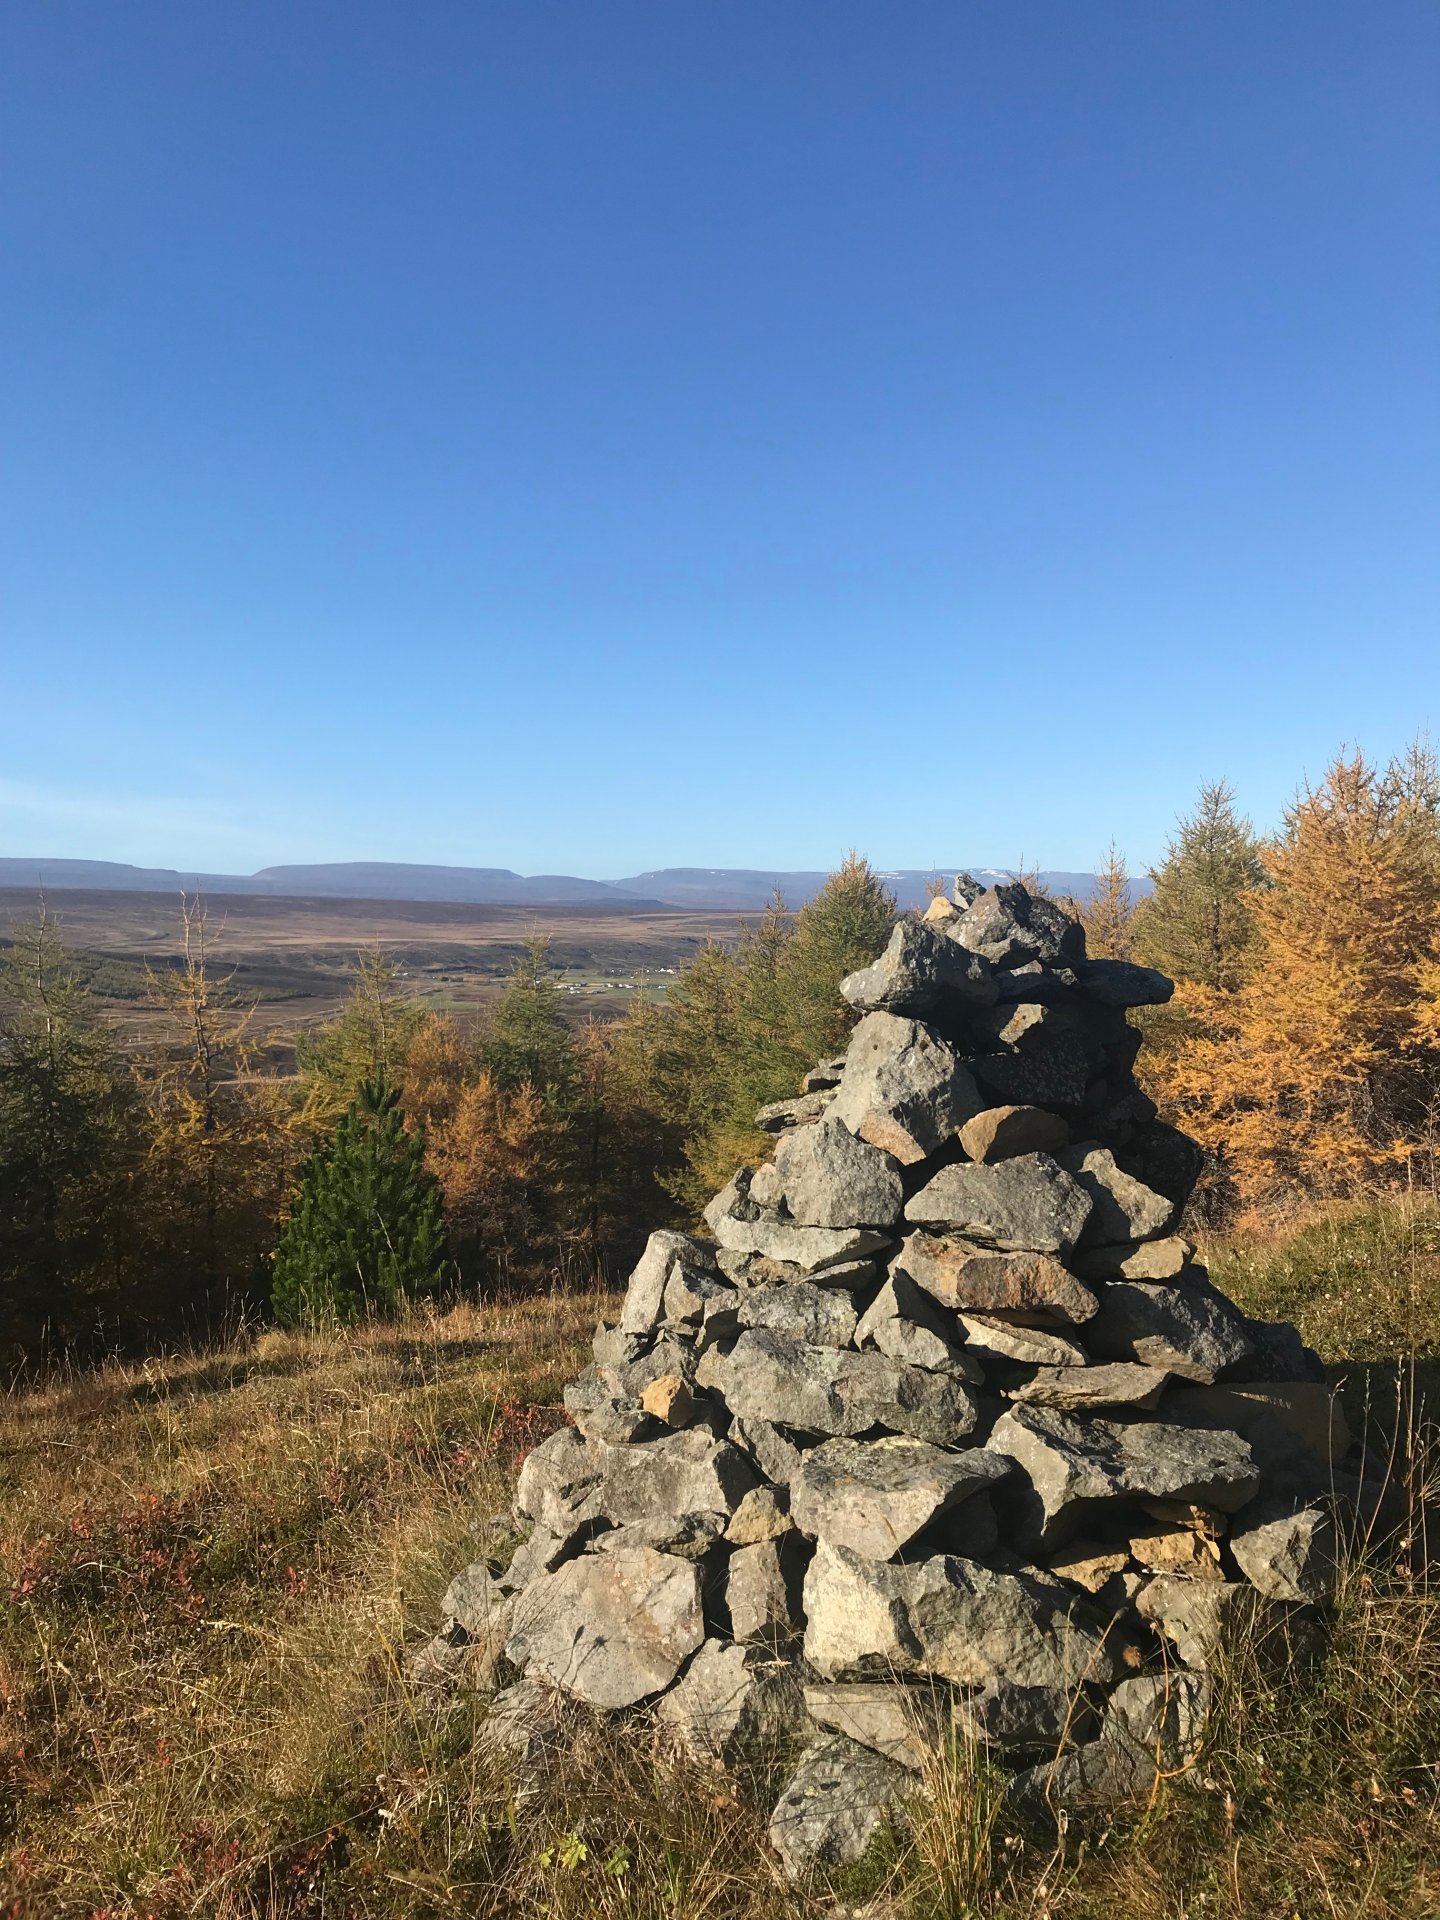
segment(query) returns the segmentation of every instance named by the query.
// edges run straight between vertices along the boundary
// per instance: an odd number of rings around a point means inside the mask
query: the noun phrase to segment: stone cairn
[[[1013,883],[982,891],[962,875],[953,896],[898,924],[883,957],[842,984],[860,1018],[844,1056],[813,1069],[800,1095],[757,1116],[777,1143],[770,1163],[740,1170],[704,1213],[713,1240],[657,1231],[630,1279],[619,1323],[596,1330],[593,1363],[564,1393],[572,1421],[527,1456],[514,1508],[528,1535],[507,1566],[477,1561],[451,1585],[443,1630],[416,1672],[466,1671],[497,1692],[483,1736],[522,1760],[554,1748],[569,1700],[645,1722],[689,1753],[736,1767],[759,1749],[793,1759],[769,1832],[790,1874],[853,1861],[916,1789],[919,1770],[959,1735],[1011,1770],[1016,1800],[1055,1807],[1132,1798],[1192,1765],[1203,1741],[1213,1656],[1240,1607],[1309,1616],[1330,1597],[1343,1504],[1362,1493],[1320,1364],[1292,1327],[1250,1320],[1213,1286],[1175,1226],[1201,1166],[1195,1143],[1163,1123],[1131,1076],[1141,1037],[1126,1010],[1168,1000],[1173,984],[1150,969],[1085,956],[1083,928],[1052,901]]]

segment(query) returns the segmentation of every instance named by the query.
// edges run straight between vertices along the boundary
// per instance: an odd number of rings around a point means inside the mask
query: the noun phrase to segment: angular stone
[[[831,1103],[831,1093],[828,1088],[811,1090],[795,1098],[773,1102],[763,1107],[756,1113],[754,1124],[758,1130],[777,1134],[819,1120]]]
[[[1084,959],[1084,927],[1049,898],[1031,893],[1023,884],[1016,882],[991,887],[945,927],[946,935],[969,950],[984,955],[996,969],[1009,969],[1035,960],[1049,966],[1073,964]]]
[[[1079,1242],[1085,1247],[1146,1241],[1166,1233],[1175,1217],[1175,1203],[1122,1170],[1109,1150],[1091,1141],[1063,1150],[1057,1160],[1081,1184],[1093,1205]]]
[[[734,1641],[758,1641],[777,1646],[797,1636],[803,1628],[799,1607],[800,1582],[805,1560],[799,1536],[793,1533],[780,1538],[767,1539],[733,1550],[725,1573],[724,1598]]]
[[[865,1228],[830,1229],[795,1225],[757,1207],[748,1198],[749,1179],[737,1175],[705,1209],[704,1217],[721,1248],[735,1253],[760,1255],[768,1259],[792,1263],[805,1273],[861,1257],[886,1245],[886,1234]]]
[[[943,895],[937,895],[930,900],[922,916],[924,922],[931,925],[943,925],[947,922],[956,918],[960,910],[953,902]]]
[[[855,1293],[870,1286],[877,1276],[878,1268],[873,1258],[845,1261],[823,1268],[808,1276],[794,1263],[771,1260],[755,1254],[741,1254],[721,1250],[717,1256],[721,1270],[740,1292],[771,1286],[788,1286],[810,1279],[814,1284]]]
[[[1099,1311],[1086,1330],[1087,1342],[1097,1357],[1137,1361],[1187,1380],[1206,1384],[1214,1382],[1221,1373],[1242,1363],[1254,1350],[1244,1319],[1217,1291],[1207,1288],[1118,1281],[1104,1285]]]
[[[1337,1574],[1338,1546],[1333,1518],[1323,1507],[1309,1506],[1293,1512],[1282,1502],[1260,1502],[1244,1514],[1231,1532],[1229,1546],[1243,1574],[1263,1597],[1278,1601],[1326,1605],[1333,1597]]]
[[[801,1695],[791,1667],[764,1649],[711,1639],[703,1644],[678,1682],[659,1701],[655,1716],[684,1752],[698,1759],[716,1760],[726,1765],[761,1761],[784,1743],[801,1719]]]
[[[1088,996],[1103,1005],[1115,1008],[1126,1008],[1165,1004],[1173,997],[1174,981],[1157,970],[1111,959],[1088,959],[1077,966],[1080,985]]]
[[[861,1013],[880,1011],[909,1015],[924,1015],[946,1002],[984,1006],[995,1003],[996,989],[990,962],[946,936],[934,926],[907,916],[897,921],[884,953],[869,967],[848,975],[841,983],[841,995]]]
[[[1341,1466],[1351,1448],[1351,1436],[1341,1401],[1324,1383],[1294,1382],[1182,1387],[1167,1395],[1165,1417],[1189,1424],[1233,1428],[1250,1441],[1263,1465],[1280,1465],[1285,1449],[1276,1440],[1292,1441],[1321,1469]]]
[[[905,1165],[918,1163],[952,1137],[961,1124],[984,1106],[973,1080],[944,1041],[924,1024],[884,1012],[862,1018],[852,1035],[844,1072],[830,1113],[858,1136]]]
[[[1119,1422],[1075,1415],[1044,1406],[1020,1406],[1000,1416],[987,1445],[1014,1460],[1028,1478],[1034,1495],[1020,1502],[1024,1533],[1032,1540],[1059,1542],[1078,1531],[1098,1506],[1130,1495],[1199,1501],[1222,1512],[1237,1512],[1257,1491],[1258,1477],[1249,1447],[1238,1435],[1206,1431],[1154,1421]]]
[[[995,1455],[981,1448],[952,1453],[911,1438],[892,1435],[869,1441],[833,1439],[806,1453],[789,1487],[792,1519],[804,1532],[877,1560],[889,1560],[941,1515],[1002,1478],[1007,1470]]]
[[[1218,1540],[1208,1532],[1184,1524],[1170,1523],[1140,1529],[1133,1533],[1130,1542],[1130,1555],[1143,1568],[1150,1572],[1183,1574],[1196,1579],[1223,1580]]]
[[[669,1427],[677,1429],[689,1425],[696,1411],[695,1395],[682,1376],[669,1373],[650,1383],[641,1396],[641,1405],[647,1415]]]
[[[1051,1329],[1020,1324],[999,1318],[960,1313],[957,1317],[966,1334],[968,1350],[979,1354],[1045,1367],[1083,1369],[1089,1356],[1083,1347]]]
[[[746,1546],[781,1537],[792,1530],[795,1524],[791,1516],[788,1493],[771,1486],[759,1486],[746,1494],[731,1517],[725,1531],[725,1538],[732,1546]]]
[[[981,1369],[954,1340],[958,1329],[952,1320],[947,1328],[932,1302],[902,1270],[893,1267],[890,1276],[854,1330],[854,1340],[857,1347],[872,1347],[898,1363],[954,1374],[973,1383],[981,1380]]]
[[[1125,1279],[1147,1281],[1175,1280],[1189,1267],[1194,1251],[1192,1243],[1176,1235],[1146,1242],[1129,1241],[1082,1250],[1075,1257],[1075,1270],[1086,1280]]]
[[[897,1364],[878,1354],[837,1351],[806,1345],[765,1329],[744,1332],[724,1363],[719,1384],[732,1415],[744,1420],[764,1420],[783,1410],[786,1424],[810,1432],[854,1436],[881,1425],[944,1445],[958,1441],[975,1426],[976,1404],[961,1383],[948,1376]]]
[[[481,1752],[505,1760],[511,1768],[521,1768],[521,1800],[528,1797],[523,1773],[553,1755],[563,1740],[566,1718],[564,1698],[555,1688],[538,1680],[526,1679],[497,1693],[476,1732],[476,1746]]]
[[[601,1517],[600,1483],[609,1449],[605,1444],[587,1440],[576,1430],[568,1427],[558,1430],[528,1454],[519,1473],[515,1498],[515,1511],[558,1535],[572,1534],[578,1526]]]
[[[1026,1384],[1009,1395],[1015,1403],[1040,1405],[1069,1410],[1091,1407],[1125,1407],[1135,1410],[1153,1410],[1168,1382],[1168,1376],[1144,1364],[1122,1362],[1096,1365],[1044,1367]]]
[[[818,1064],[805,1075],[802,1084],[805,1093],[832,1089],[838,1085],[845,1067],[845,1056],[841,1055]]]
[[[563,1388],[563,1404],[581,1433],[587,1439],[608,1444],[626,1444],[655,1429],[640,1401],[612,1393],[596,1368],[590,1367]]]
[[[512,1594],[543,1573],[549,1572],[579,1551],[593,1530],[587,1527],[565,1535],[556,1534],[543,1527],[536,1527],[525,1541],[517,1546],[505,1571],[500,1575],[497,1583],[503,1592]]]
[[[995,1051],[977,1054],[967,1062],[976,1082],[994,1102],[1047,1107],[1079,1108],[1092,1072],[1092,1060],[1083,1040],[1071,1029],[1059,1030],[1043,1049]]]
[[[762,1417],[752,1416],[747,1419],[733,1418],[729,1431],[730,1440],[757,1463],[766,1480],[778,1487],[787,1487],[803,1456],[803,1450],[776,1426]]]
[[[1000,1250],[1067,1254],[1081,1235],[1092,1204],[1080,1186],[1049,1154],[1035,1153],[987,1165],[967,1164],[944,1167],[907,1204],[904,1217],[913,1224],[936,1224]]]
[[[1182,1575],[1159,1574],[1140,1591],[1135,1602],[1137,1611],[1171,1642],[1183,1667],[1203,1670],[1213,1661],[1227,1633],[1239,1622],[1254,1594],[1238,1583],[1193,1580]]]
[[[630,1278],[620,1320],[620,1332],[630,1335],[645,1335],[652,1331],[660,1320],[665,1289],[675,1262],[682,1259],[692,1266],[703,1267],[714,1261],[704,1248],[682,1233],[661,1229],[651,1234],[644,1253]]]
[[[920,1233],[908,1235],[893,1265],[944,1307],[986,1313],[1014,1313],[1072,1324],[1082,1323],[1096,1314],[1097,1295],[1049,1255],[1027,1252],[997,1253],[968,1241]]]
[[[517,1597],[507,1659],[603,1710],[627,1708],[669,1686],[684,1662],[704,1640],[699,1571],[692,1563],[642,1545],[602,1554],[586,1554],[538,1580]]]
[[[1089,1619],[1080,1604],[1030,1578],[998,1571],[958,1556],[940,1555],[913,1565],[882,1563],[821,1540],[804,1583],[805,1655],[820,1673],[832,1677],[925,1673],[963,1685],[981,1686],[1002,1679],[1017,1684],[1071,1689],[1085,1682],[1109,1683],[1116,1663],[1100,1624]]]
[[[900,1810],[910,1777],[904,1768],[859,1744],[834,1734],[806,1748],[770,1819],[769,1836],[791,1880],[800,1880],[817,1870],[834,1870],[857,1862]]]
[[[669,1374],[677,1374],[688,1381],[693,1379],[696,1365],[695,1350],[688,1338],[664,1335],[658,1338],[634,1359],[619,1365],[598,1367],[598,1372],[605,1387],[616,1396],[637,1402],[652,1382]]]
[[[1172,1776],[1194,1765],[1202,1749],[1207,1728],[1211,1691],[1209,1681],[1203,1674],[1171,1670],[1163,1674],[1138,1675],[1122,1681],[1107,1701],[1101,1738],[1140,1749],[1161,1772]]]
[[[692,1328],[705,1320],[708,1308],[715,1302],[725,1300],[733,1291],[714,1267],[701,1267],[686,1259],[677,1259],[672,1265],[662,1298],[662,1320],[671,1327]]]
[[[1157,1776],[1153,1760],[1131,1744],[1100,1738],[1038,1764],[1014,1776],[1005,1791],[1005,1806],[1033,1818],[1090,1808],[1115,1807],[1142,1802],[1153,1793]]]
[[[990,1162],[1038,1151],[1056,1154],[1070,1143],[1070,1128],[1060,1116],[1034,1106],[1005,1105],[986,1109],[965,1123],[960,1130],[961,1147],[973,1162]]]
[[[1140,1128],[1115,1156],[1123,1170],[1148,1187],[1170,1199],[1179,1217],[1204,1167],[1204,1151],[1189,1136],[1163,1122],[1154,1121]]]
[[[706,1560],[724,1536],[725,1518],[723,1513],[690,1512],[673,1515],[660,1513],[632,1522],[598,1535],[591,1543],[588,1551],[606,1553],[644,1547],[697,1563]]]
[[[812,1345],[842,1348],[849,1345],[857,1327],[857,1314],[851,1298],[844,1291],[806,1282],[796,1282],[788,1285],[760,1287],[741,1295],[737,1311],[738,1323],[745,1328],[766,1328]]]
[[[887,1229],[899,1220],[904,1196],[898,1164],[889,1154],[856,1137],[842,1119],[830,1117],[784,1136],[777,1145],[774,1163],[785,1207],[798,1225],[828,1228],[867,1226]]]
[[[1019,1686],[1001,1678],[955,1702],[952,1721],[966,1737],[993,1748],[1008,1758],[1037,1753],[1053,1755],[1064,1745],[1089,1739],[1099,1725],[1096,1714],[1083,1695],[1076,1690],[1041,1686]]]
[[[603,1374],[631,1363],[645,1350],[649,1337],[633,1335],[622,1332],[618,1325],[608,1326],[603,1322],[597,1324],[592,1341],[592,1352],[597,1369]]]
[[[605,1513],[618,1523],[643,1520],[655,1514],[709,1512],[729,1515],[757,1482],[753,1467],[735,1447],[699,1428],[634,1445],[608,1449],[602,1470],[601,1497]]]
[[[826,1731],[837,1733],[911,1771],[919,1773],[944,1745],[949,1702],[942,1690],[896,1683],[857,1682],[806,1685],[803,1696],[805,1709],[814,1725]]]
[[[1098,1594],[1113,1580],[1127,1571],[1130,1565],[1129,1555],[1125,1547],[1108,1547],[1092,1540],[1078,1539],[1048,1556],[1048,1568],[1057,1578],[1092,1594]]]
[[[441,1603],[442,1616],[458,1623],[472,1640],[492,1634],[501,1627],[501,1644],[507,1638],[512,1604],[484,1562],[475,1562],[465,1568],[451,1583]]]

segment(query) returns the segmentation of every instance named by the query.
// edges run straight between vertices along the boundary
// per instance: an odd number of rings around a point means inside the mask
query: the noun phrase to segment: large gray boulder
[[[899,1219],[904,1197],[898,1164],[892,1156],[856,1136],[840,1117],[831,1116],[783,1136],[777,1145],[774,1164],[784,1206],[798,1225],[828,1228],[867,1226],[887,1229]]]
[[[964,1686],[983,1686],[993,1681],[1073,1690],[1086,1682],[1105,1684],[1115,1676],[1117,1649],[1107,1644],[1105,1628],[1069,1597],[1028,1577],[999,1571],[959,1556],[939,1555],[912,1565],[885,1564],[821,1539],[805,1579],[805,1656],[820,1674],[836,1678],[925,1673]]]
[[[801,1580],[806,1552],[799,1534],[793,1533],[763,1540],[732,1550],[724,1574],[724,1601],[732,1639],[740,1643],[756,1641],[777,1647],[797,1637],[803,1626],[799,1613]]]
[[[947,1002],[986,1006],[994,1003],[997,991],[989,961],[946,937],[932,926],[907,916],[897,921],[884,953],[870,966],[847,976],[841,983],[842,996],[863,1014],[877,1011],[922,1016]]]
[[[533,1582],[514,1602],[513,1628],[505,1655],[514,1665],[602,1709],[627,1708],[667,1688],[704,1637],[699,1569],[689,1561],[642,1546],[601,1554],[586,1554]]]
[[[833,1439],[806,1453],[790,1485],[790,1513],[797,1526],[806,1533],[877,1560],[890,1560],[936,1519],[1006,1476],[1007,1465],[982,1447],[954,1453],[906,1436],[890,1436],[872,1440]]]
[[[781,1412],[787,1425],[808,1432],[854,1437],[876,1427],[885,1427],[942,1445],[955,1444],[973,1429],[977,1416],[976,1402],[961,1381],[948,1375],[895,1363],[879,1353],[840,1351],[807,1345],[764,1329],[747,1330],[716,1370],[717,1384],[732,1415],[744,1421],[766,1420]]]
[[[1054,902],[1017,882],[998,885],[985,892],[945,927],[945,934],[968,950],[982,955],[997,969],[1010,969],[1036,960],[1047,966],[1065,966],[1084,960],[1085,939],[1083,926]]]
[[[1079,1242],[1082,1247],[1141,1242],[1167,1234],[1176,1214],[1175,1203],[1120,1168],[1110,1150],[1090,1141],[1065,1149],[1056,1158],[1079,1183],[1092,1201],[1091,1210]]]
[[[753,1466],[736,1447],[701,1428],[691,1428],[650,1441],[607,1449],[601,1472],[600,1498],[606,1515],[617,1523],[642,1521],[650,1517],[705,1512],[730,1515],[758,1480]]]
[[[1079,1239],[1091,1211],[1091,1200],[1074,1178],[1049,1154],[1035,1153],[990,1164],[961,1164],[942,1168],[907,1204],[904,1217],[914,1225],[935,1225],[1002,1251],[1032,1251],[1066,1256]]]
[[[602,1517],[604,1511],[600,1495],[600,1483],[609,1449],[604,1443],[588,1440],[574,1429],[565,1426],[528,1453],[519,1473],[515,1498],[515,1511],[557,1535],[570,1535],[580,1526]]]
[[[1173,997],[1174,981],[1157,970],[1113,959],[1089,959],[1080,962],[1076,969],[1080,986],[1091,999],[1111,1008],[1126,1008],[1165,1004]]]
[[[1098,1313],[1086,1328],[1086,1340],[1094,1355],[1104,1359],[1137,1361],[1189,1381],[1208,1384],[1245,1362],[1255,1349],[1244,1317],[1216,1290],[1194,1286],[1174,1286],[1131,1281],[1112,1281],[1103,1286]]]
[[[986,1104],[950,1046],[923,1023],[887,1013],[872,1013],[860,1021],[852,1036],[843,1074],[828,1116],[843,1121],[851,1132],[906,1165],[917,1164],[953,1136],[961,1124]]]
[[[1257,1492],[1258,1475],[1249,1445],[1237,1435],[1174,1425],[1157,1420],[1115,1421],[1077,1415],[1046,1406],[1021,1405],[1000,1416],[986,1445],[1017,1463],[1030,1489],[1016,1504],[1022,1535],[1030,1541],[1057,1544],[1094,1518],[1096,1507],[1130,1496],[1195,1502],[1227,1514],[1240,1510]]]
[[[841,1735],[829,1735],[806,1748],[770,1819],[769,1836],[791,1880],[802,1880],[818,1870],[833,1870],[854,1864],[903,1809],[904,1798],[914,1788],[906,1768]]]

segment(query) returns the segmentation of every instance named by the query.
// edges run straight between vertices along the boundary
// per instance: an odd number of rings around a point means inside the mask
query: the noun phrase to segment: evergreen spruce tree
[[[290,1325],[330,1321],[353,1322],[368,1313],[394,1313],[403,1299],[435,1290],[441,1275],[445,1245],[440,1188],[424,1167],[424,1137],[406,1131],[398,1093],[382,1076],[365,1082],[328,1140],[314,1152],[304,1167],[296,1201],[281,1235],[274,1262],[272,1300],[277,1318]]]
[[[1222,780],[1202,787],[1194,813],[1181,819],[1160,866],[1151,870],[1153,893],[1136,908],[1131,931],[1136,957],[1179,980],[1221,992],[1233,992],[1245,977],[1257,937],[1251,896],[1267,882],[1259,846],[1248,821],[1236,813],[1233,790]]]
[[[482,1061],[498,1086],[508,1090],[527,1082],[552,1102],[563,1102],[576,1074],[575,1042],[562,1011],[560,990],[550,956],[551,942],[543,936],[534,936],[527,943],[492,1014],[480,1049]]]
[[[409,1051],[432,1017],[425,1008],[401,992],[399,966],[377,943],[357,955],[351,992],[341,1012],[312,1034],[301,1034],[297,1041],[297,1061],[305,1092],[306,1115],[312,1121],[330,1121],[345,1109],[368,1079],[402,1080]]]

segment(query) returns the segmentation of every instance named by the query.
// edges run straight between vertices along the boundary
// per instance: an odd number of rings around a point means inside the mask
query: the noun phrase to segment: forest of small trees
[[[765,1151],[754,1110],[795,1092],[806,1068],[842,1048],[851,1019],[838,982],[884,946],[896,909],[879,876],[853,855],[798,913],[778,902],[732,946],[706,945],[659,1001],[638,998],[620,1020],[572,1026],[544,940],[530,943],[486,1019],[468,1027],[402,993],[394,963],[378,950],[360,955],[343,1010],[298,1042],[297,1073],[281,1077],[251,1036],[250,1014],[210,955],[204,904],[182,903],[178,963],[150,977],[172,1039],[146,1053],[123,1052],[44,911],[0,952],[0,1349],[14,1361],[203,1336],[246,1314],[300,1324],[392,1311],[404,1299],[591,1284],[621,1275],[652,1226],[689,1221],[736,1165]],[[1143,1012],[1147,1088],[1165,1113],[1210,1149],[1196,1216],[1207,1226],[1285,1214],[1398,1186],[1432,1188],[1440,1074],[1440,777],[1427,748],[1383,768],[1347,755],[1298,795],[1275,833],[1258,837],[1224,783],[1205,787],[1140,896],[1113,847],[1094,898],[1080,908],[1091,952],[1159,966],[1179,983],[1171,1005]]]

